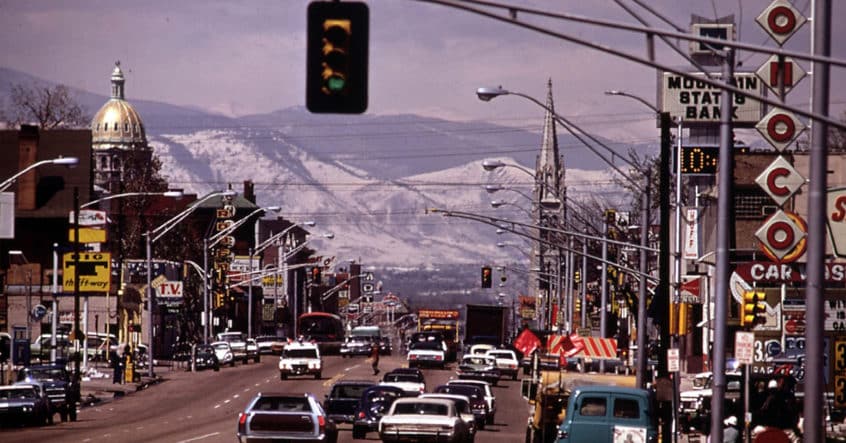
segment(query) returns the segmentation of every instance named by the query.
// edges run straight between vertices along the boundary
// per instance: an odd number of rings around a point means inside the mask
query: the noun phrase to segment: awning
[[[547,352],[554,355],[560,355],[564,357],[578,357],[594,359],[617,359],[617,344],[614,338],[582,337],[574,334],[569,336],[551,336],[548,341]]]

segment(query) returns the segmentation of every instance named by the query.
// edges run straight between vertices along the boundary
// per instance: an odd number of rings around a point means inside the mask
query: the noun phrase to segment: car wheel
[[[319,372],[317,373],[316,373],[314,377],[316,380],[320,380],[322,378],[322,374]]]
[[[360,428],[354,427],[353,426],[352,434],[352,438],[355,439],[365,439],[366,437],[366,430]]]
[[[488,415],[486,418],[486,424],[494,424],[494,415]]]
[[[512,381],[516,381],[517,380],[517,376],[516,371],[512,376]]]
[[[280,373],[280,380],[286,380],[287,378],[287,374],[283,373]]]
[[[256,355],[254,361],[256,363],[260,363],[260,355]]]
[[[479,430],[483,430],[485,429],[486,419],[485,420],[481,420],[477,422],[477,429]]]
[[[76,408],[74,405],[69,412],[69,417],[71,422],[76,422],[77,420],[77,413]]]
[[[67,414],[65,410],[61,410],[63,411],[60,411],[60,421],[62,422],[66,422],[67,420]]]
[[[235,360],[233,359],[230,363],[230,367],[235,367]]]
[[[219,365],[215,365],[213,368],[214,371],[217,372],[220,370],[220,366]]]

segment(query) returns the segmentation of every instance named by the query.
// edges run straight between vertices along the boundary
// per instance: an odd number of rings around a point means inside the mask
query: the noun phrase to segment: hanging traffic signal
[[[491,267],[487,266],[483,266],[481,269],[481,288],[492,288],[492,271]]]
[[[755,325],[766,322],[766,301],[765,303],[766,294],[762,291],[745,291],[743,295],[743,300],[741,308],[741,326],[755,326]]]
[[[307,58],[306,103],[309,110],[314,113],[362,113],[367,109],[368,93],[368,74],[369,8],[364,2],[339,2],[311,2],[308,7],[307,28]]]

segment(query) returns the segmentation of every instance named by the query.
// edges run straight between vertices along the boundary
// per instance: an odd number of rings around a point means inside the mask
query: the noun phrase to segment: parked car
[[[485,400],[488,406],[488,415],[486,418],[488,424],[494,424],[495,415],[497,410],[496,399],[489,383],[479,380],[460,380],[451,380],[446,383],[449,385],[454,385],[461,384],[480,387],[483,391]]]
[[[454,402],[460,415],[467,425],[471,436],[468,441],[472,442],[474,440],[476,433],[476,425],[475,416],[470,405],[470,400],[467,396],[455,394],[435,393],[427,393],[420,395],[420,398],[436,398],[449,400]]]
[[[388,414],[384,415],[379,424],[379,435],[383,442],[417,441],[436,440],[440,442],[457,443],[470,442],[472,438],[469,428],[457,409],[453,401],[442,399],[402,398],[396,400],[392,405]]]
[[[474,417],[476,429],[484,429],[486,424],[489,411],[487,403],[485,399],[484,392],[481,387],[466,385],[445,385],[438,385],[433,391],[433,393],[462,395],[468,398],[470,403],[470,407]]]
[[[211,342],[209,346],[213,347],[218,359],[220,365],[224,365],[228,364],[231,366],[235,366],[234,354],[229,343],[224,341]]]
[[[399,388],[393,386],[381,385],[376,385],[368,388],[363,391],[353,423],[352,435],[353,439],[365,439],[368,432],[374,432],[378,431],[378,424],[381,418],[389,409],[395,400],[404,396],[404,392]]]
[[[19,384],[21,385],[0,386],[0,426],[27,425],[47,425],[53,423],[52,412],[48,398],[40,393],[37,387],[30,384]]]
[[[319,346],[315,343],[302,341],[288,343],[282,351],[278,366],[281,380],[285,380],[288,376],[309,375],[313,375],[316,380],[322,378],[322,360]]]
[[[482,354],[471,354],[464,355],[459,363],[456,373],[460,379],[482,380],[496,386],[501,374],[499,370],[496,366],[496,361],[493,357]]]
[[[295,441],[326,442],[333,443],[337,441],[338,431],[335,423],[330,420],[320,404],[311,394],[279,394],[259,393],[239,416],[237,431],[237,436],[240,442],[249,441]]]
[[[417,396],[425,392],[426,387],[423,375],[418,369],[416,373],[413,372],[401,371],[392,370],[384,375],[380,385],[394,386],[402,389],[406,396]]]
[[[437,367],[444,370],[446,363],[446,345],[441,341],[434,340],[430,341],[413,341],[410,345],[407,357],[408,366],[413,368],[422,366]]]
[[[375,385],[375,382],[367,380],[341,380],[332,385],[330,391],[326,396],[323,404],[330,418],[337,423],[353,423],[355,416],[359,409],[359,404],[364,391],[368,388]]]
[[[50,403],[51,410],[60,414],[60,418],[63,422],[67,420],[76,421],[77,415],[77,403],[80,397],[80,388],[78,384],[74,383],[70,374],[62,364],[50,364],[48,365],[34,365],[20,369],[17,375],[17,381],[29,383],[37,382],[42,385]]]
[[[215,371],[219,371],[220,367],[220,362],[213,346],[209,345],[204,345],[197,345],[194,351],[194,364],[196,370],[208,369],[212,369]]]
[[[41,334],[32,343],[30,347],[30,354],[31,358],[43,361],[47,361],[51,359],[52,341],[52,334]],[[56,339],[56,349],[58,357],[67,357],[67,351],[71,344],[66,334],[57,334]]]
[[[514,351],[506,349],[497,349],[488,351],[486,355],[494,357],[496,366],[499,370],[502,376],[511,377],[512,381],[517,379],[520,364]]]
[[[372,345],[371,337],[361,336],[351,336],[341,346],[340,351],[340,355],[344,358],[356,356],[369,356]]]

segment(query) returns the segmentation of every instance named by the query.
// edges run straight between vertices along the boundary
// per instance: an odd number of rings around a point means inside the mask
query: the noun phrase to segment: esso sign
[[[758,16],[756,20],[761,27],[781,46],[806,22],[806,18],[786,0],[775,0]]]
[[[758,131],[776,150],[781,151],[793,142],[805,128],[804,124],[790,112],[777,108],[774,109],[755,126]]]

